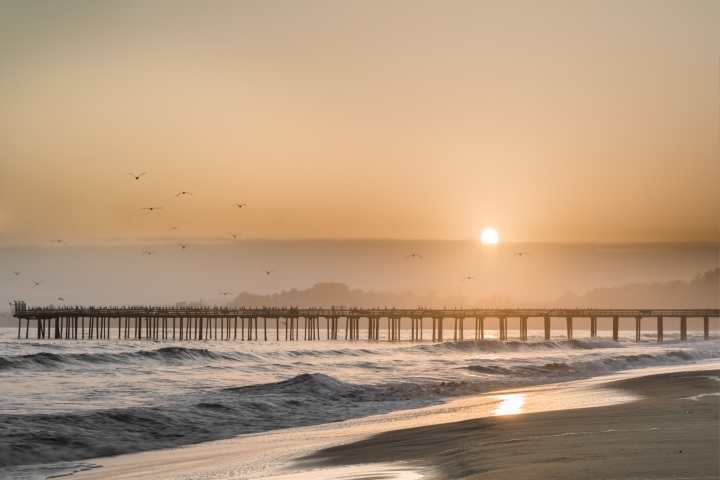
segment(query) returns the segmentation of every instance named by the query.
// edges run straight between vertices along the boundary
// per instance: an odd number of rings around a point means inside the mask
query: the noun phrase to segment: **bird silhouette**
[[[59,296],[58,301],[64,301],[64,298],[60,297]]]
[[[406,259],[406,260],[410,258],[416,258],[423,259],[425,258],[417,254],[413,253],[404,258]]]
[[[13,273],[17,276],[18,276],[23,272],[21,271],[13,271]]]
[[[241,207],[248,205],[246,204],[239,204],[237,203],[232,206],[238,206],[239,208],[243,208]]]
[[[156,251],[144,251],[143,254],[151,255],[156,254]]]
[[[182,247],[183,251],[187,246],[187,244],[177,244]]]
[[[173,227],[168,230],[168,231],[179,230],[177,227]]]
[[[35,281],[33,278],[32,280],[35,284],[37,286],[44,282],[44,280],[39,281]]]
[[[476,277],[470,276],[463,278],[462,282],[466,281],[467,280],[477,280]]]
[[[189,195],[193,196],[193,194],[189,192],[185,191],[183,191],[174,196],[177,197],[183,195]]]
[[[517,252],[513,253],[512,257],[518,256],[523,257],[521,256],[528,255],[529,255],[529,252],[524,251],[522,252]]]
[[[52,242],[50,243],[55,243],[67,245],[68,244],[64,241],[60,239],[55,239],[50,241]]]
[[[145,209],[151,211],[158,209],[162,209],[162,207],[141,207],[141,209]]]
[[[227,296],[225,295],[229,295],[232,293],[230,292],[221,292],[218,294],[222,295]]]
[[[139,180],[141,176],[145,175],[148,172],[144,172],[138,175],[133,174],[128,172],[128,174],[132,176],[137,180]]]
[[[229,233],[227,234],[233,237],[234,240],[235,238],[236,240],[237,236],[242,235],[240,234]]]
[[[271,270],[261,269],[268,275],[269,275],[276,270]]]

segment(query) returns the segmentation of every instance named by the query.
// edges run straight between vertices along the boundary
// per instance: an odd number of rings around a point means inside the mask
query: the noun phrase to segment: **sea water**
[[[687,342],[680,342],[678,334],[666,333],[664,343],[656,343],[654,334],[644,335],[641,343],[595,338],[541,340],[542,332],[531,332],[529,341],[496,341],[491,330],[484,341],[433,342],[345,340],[292,341],[53,340],[17,339],[17,329],[0,329],[0,478],[42,478],[88,467],[81,460],[103,456],[173,447],[277,429],[328,423],[432,405],[461,396],[513,388],[589,378],[625,370],[670,365],[694,365],[720,358],[720,341],[691,334]],[[267,337],[276,337],[273,329]]]

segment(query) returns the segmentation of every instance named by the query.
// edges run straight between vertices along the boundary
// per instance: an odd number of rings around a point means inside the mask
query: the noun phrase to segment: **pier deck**
[[[508,340],[508,318],[519,318],[519,340],[528,340],[528,318],[542,318],[544,322],[544,339],[550,340],[552,319],[563,319],[567,339],[573,339],[573,320],[580,318],[590,319],[590,337],[598,337],[597,322],[598,318],[611,318],[613,322],[613,339],[618,340],[620,318],[634,318],[636,341],[640,341],[642,319],[654,319],[658,341],[663,341],[664,319],[680,318],[680,340],[687,340],[687,318],[703,318],[704,339],[709,339],[709,318],[720,318],[720,309],[537,309],[527,308],[505,309],[461,309],[331,308],[281,308],[275,307],[253,308],[205,307],[70,307],[28,307],[25,303],[15,301],[12,315],[18,319],[18,338],[22,338],[22,325],[25,320],[25,338],[30,338],[31,329],[37,338],[72,339],[154,339],[201,340],[206,339],[239,340],[258,340],[261,332],[264,340],[268,340],[268,326],[275,327],[275,340],[281,340],[281,330],[285,340],[300,340],[301,328],[303,340],[338,339],[340,324],[344,325],[345,339],[354,340],[363,337],[370,340],[379,340],[382,319],[387,327],[387,340],[400,340],[402,318],[410,320],[411,340],[422,340],[424,319],[432,322],[432,341],[444,341],[444,320],[452,322],[453,340],[464,340],[464,320],[474,320],[474,340],[485,339],[485,320],[495,320],[500,340]],[[366,319],[365,334],[361,335],[360,319]],[[324,324],[325,335],[321,335],[321,319]]]

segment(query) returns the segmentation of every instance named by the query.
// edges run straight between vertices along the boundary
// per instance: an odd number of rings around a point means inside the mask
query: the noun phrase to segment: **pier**
[[[514,318],[519,320],[518,340],[528,340],[528,319],[535,318],[543,320],[544,340],[550,340],[553,320],[563,323],[567,339],[572,339],[574,332],[573,320],[585,318],[590,320],[590,338],[598,337],[597,320],[603,318],[612,319],[612,339],[618,341],[620,319],[631,319],[635,324],[635,340],[640,342],[643,320],[650,320],[657,334],[657,341],[662,343],[665,319],[679,318],[680,341],[687,341],[687,319],[692,318],[703,318],[704,339],[710,337],[709,318],[720,318],[720,309],[553,309],[413,309],[377,308],[373,309],[337,307],[329,308],[305,308],[155,307],[28,307],[24,302],[16,301],[13,306],[13,316],[18,319],[18,338],[59,339],[240,340],[268,340],[268,327],[275,330],[274,340],[296,341],[301,340],[340,339],[343,325],[345,340],[379,340],[382,324],[386,325],[388,341],[401,340],[401,323],[403,319],[410,321],[410,341],[432,340],[436,342],[465,340],[465,321],[474,322],[474,340],[484,340],[486,327],[497,326],[499,341],[509,340],[508,319]],[[423,339],[423,324],[432,326],[431,338]],[[366,331],[361,331],[361,319],[367,323]]]

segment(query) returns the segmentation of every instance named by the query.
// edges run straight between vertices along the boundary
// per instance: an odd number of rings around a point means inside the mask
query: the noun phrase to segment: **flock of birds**
[[[416,253],[411,253],[405,257],[405,260],[424,260],[423,256]],[[152,206],[148,207],[141,207],[142,210],[147,210],[151,212],[157,210],[161,210],[163,206]],[[523,257],[529,255],[528,251],[513,252],[512,257]],[[137,181],[149,172],[137,174],[127,172]],[[181,191],[175,195],[175,198],[188,195],[194,196],[190,191]],[[54,239],[50,241],[53,243],[68,246],[67,242],[61,239]],[[467,276],[462,278],[461,282],[470,281],[477,281],[477,278],[473,276]],[[231,206],[242,209],[248,205],[245,203],[236,203]],[[143,251],[141,254],[151,256],[156,255],[158,252],[154,251]],[[40,280],[31,279],[36,287],[45,282]],[[277,270],[268,270],[263,268],[261,269],[267,276]],[[237,239],[240,233],[228,233],[233,239]],[[178,243],[182,250],[185,250],[189,244]],[[231,295],[231,292],[219,292],[218,294],[224,296]],[[21,271],[12,271],[17,277],[23,272]],[[177,227],[173,226],[168,231],[179,231]],[[57,301],[64,301],[64,298],[59,297]]]

